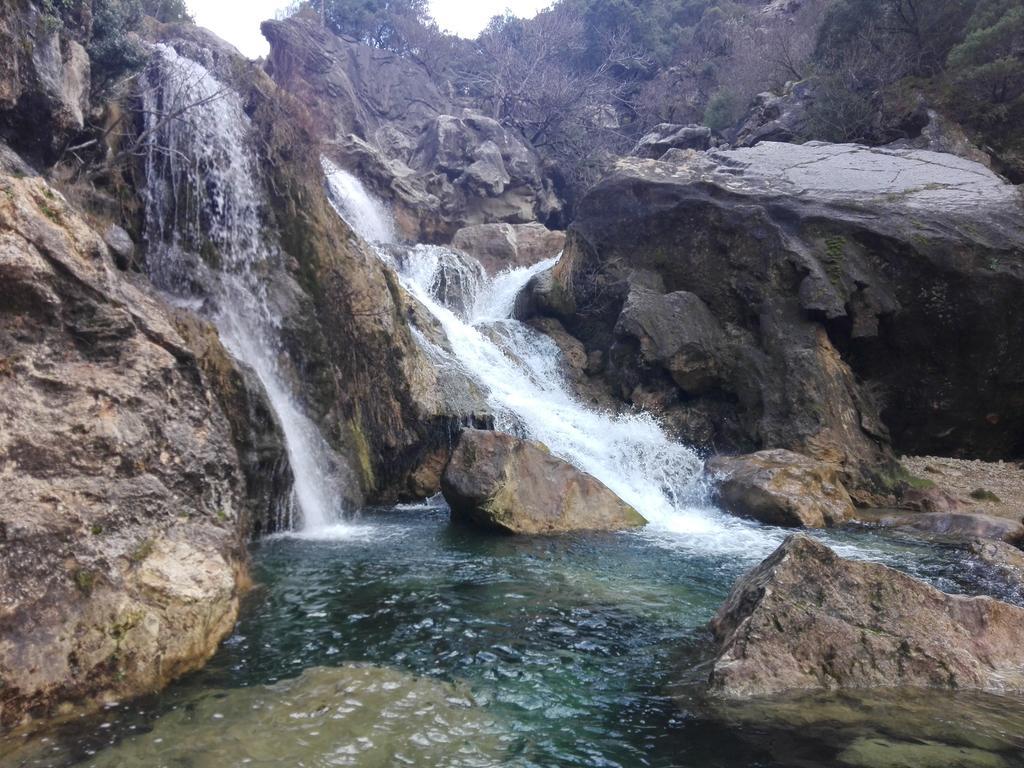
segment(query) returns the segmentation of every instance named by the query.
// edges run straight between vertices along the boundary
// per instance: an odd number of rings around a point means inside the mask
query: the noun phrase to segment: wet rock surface
[[[1024,220],[1019,192],[981,165],[950,155],[911,150],[887,151],[849,145],[763,143],[749,149],[698,153],[670,150],[662,161],[626,159],[583,200],[561,263],[535,279],[517,305],[522,316],[553,316],[584,343],[588,353],[606,356],[605,376],[627,401],[657,410],[683,441],[737,451],[783,447],[842,467],[844,483],[861,504],[878,503],[896,490],[898,471],[889,445],[904,451],[947,452],[981,457],[1010,456],[1020,451],[1024,356],[1017,341],[1024,331],[1017,307],[1024,294]],[[678,384],[670,356],[661,359],[621,343],[621,321],[642,291],[653,291],[667,307],[673,294],[689,293],[707,307],[726,340],[712,343],[719,357],[697,394]]]
[[[453,520],[508,533],[527,534],[557,533],[575,530],[616,530],[645,525],[645,519],[599,481],[550,454],[546,447],[536,442],[523,441],[506,434],[476,430],[465,430],[461,435],[442,478],[442,491],[452,511]]]
[[[708,680],[713,694],[734,699],[761,696],[802,689],[884,688],[901,686],[1017,692],[1024,690],[1024,654],[1017,639],[1024,626],[1024,609],[989,598],[949,595],[880,564],[843,560],[825,545],[803,535],[793,535],[767,559],[739,581],[711,624],[719,648]]]
[[[422,495],[425,477],[437,477],[427,469],[436,463],[438,450],[449,450],[451,430],[464,423],[480,425],[472,403],[451,394],[448,377],[415,340],[409,321],[417,309],[402,291],[394,274],[334,211],[324,188],[316,115],[231,48],[204,31],[188,25],[160,25],[152,30],[153,38],[210,63],[215,76],[244,96],[259,150],[256,160],[262,169],[271,249],[280,252],[264,267],[272,301],[281,316],[281,335],[297,390],[324,437],[351,471],[353,481],[344,486],[345,500],[352,509],[363,503]],[[311,99],[309,108],[319,109],[330,100]]]
[[[0,48],[5,52],[0,66],[0,138],[9,142],[19,151],[47,162],[55,160],[69,139],[83,129],[89,107],[91,59],[77,37],[86,38],[91,33],[88,24],[78,29],[65,29],[55,7],[26,2],[6,4],[0,17]]]
[[[718,456],[708,460],[707,469],[716,488],[717,499],[727,511],[771,525],[819,528],[841,524],[854,516],[853,502],[839,480],[837,467],[782,449],[776,449],[743,456]]]

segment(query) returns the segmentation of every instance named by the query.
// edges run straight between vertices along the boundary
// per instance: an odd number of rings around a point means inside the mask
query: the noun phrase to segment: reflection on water
[[[350,534],[333,539],[276,538],[253,549],[258,588],[248,599],[238,628],[208,667],[152,699],[124,704],[21,747],[17,754],[0,747],[0,764],[23,766],[309,766],[446,765],[715,767],[861,765],[1023,765],[1024,702],[1014,699],[915,692],[870,697],[832,696],[724,706],[701,699],[696,688],[680,688],[681,679],[699,679],[708,648],[704,627],[738,576],[758,558],[703,556],[689,544],[675,548],[663,532],[573,535],[555,538],[487,536],[447,525],[447,510],[422,506],[363,515]],[[898,565],[950,591],[971,591],[961,559],[949,549],[864,533],[827,535],[828,542],[846,553]]]

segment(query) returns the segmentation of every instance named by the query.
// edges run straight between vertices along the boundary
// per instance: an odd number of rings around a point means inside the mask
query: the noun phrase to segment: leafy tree
[[[963,97],[996,112],[1002,111],[1005,106],[1024,97],[1024,6],[1017,0],[983,0],[971,18],[967,37],[951,50],[948,59],[948,72]]]
[[[164,23],[192,22],[193,18],[188,10],[185,0],[141,0],[141,7],[144,14],[152,17]]]
[[[705,125],[715,131],[722,131],[734,125],[742,115],[744,105],[739,102],[736,95],[726,90],[718,90],[709,100],[705,109],[703,120]]]
[[[144,12],[140,0],[93,0],[93,11],[92,36],[87,47],[93,70],[93,84],[94,90],[106,82],[116,78],[122,73],[140,67],[149,56],[136,31],[141,27]]]
[[[422,27],[434,27],[430,16],[428,0],[301,0],[290,9],[292,13],[306,7],[314,9],[321,17],[325,25],[337,34],[353,38],[364,44],[405,53],[409,47],[407,28],[410,24]]]

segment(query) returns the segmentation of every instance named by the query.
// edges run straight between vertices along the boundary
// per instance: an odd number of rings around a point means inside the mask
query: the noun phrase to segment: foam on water
[[[382,535],[393,534],[394,530],[382,532],[379,526],[365,525],[348,522],[338,522],[316,526],[306,526],[300,529],[283,530],[265,537],[268,541],[292,539],[297,540],[326,542],[339,541],[349,542],[363,540],[367,541],[380,539]]]

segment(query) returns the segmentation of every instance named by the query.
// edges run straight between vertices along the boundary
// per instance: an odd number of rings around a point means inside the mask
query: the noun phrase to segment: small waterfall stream
[[[601,480],[649,519],[655,532],[670,534],[675,543],[691,541],[702,550],[767,552],[778,543],[779,534],[724,515],[709,504],[699,456],[691,449],[669,438],[651,415],[640,413],[618,415],[601,412],[584,404],[572,394],[561,372],[561,353],[549,338],[511,317],[515,298],[532,276],[554,265],[557,256],[527,268],[509,270],[493,278],[475,279],[475,264],[466,264],[467,257],[440,246],[416,245],[396,260],[393,248],[376,240],[378,254],[396,271],[402,284],[441,324],[454,354],[435,347],[428,350],[433,359],[448,357],[481,385],[496,416],[497,429],[545,443],[555,454]],[[365,239],[373,243],[379,236],[393,237],[387,211],[352,174],[324,162],[329,189],[336,211]],[[453,301],[447,287],[453,284],[467,286],[472,295]],[[425,337],[418,336],[421,344],[431,345]]]
[[[266,236],[261,211],[262,195],[255,158],[249,144],[251,127],[238,95],[218,82],[201,64],[179,55],[173,48],[159,44],[145,76],[143,91],[147,138],[145,159],[147,182],[146,216],[147,268],[154,283],[177,299],[201,310],[214,322],[226,347],[236,358],[255,370],[283,431],[293,478],[292,498],[278,512],[278,527],[291,528],[299,522],[305,531],[325,528],[339,519],[341,494],[340,463],[296,398],[282,364],[287,357],[280,340],[281,319],[268,300],[264,274],[281,255]]]

